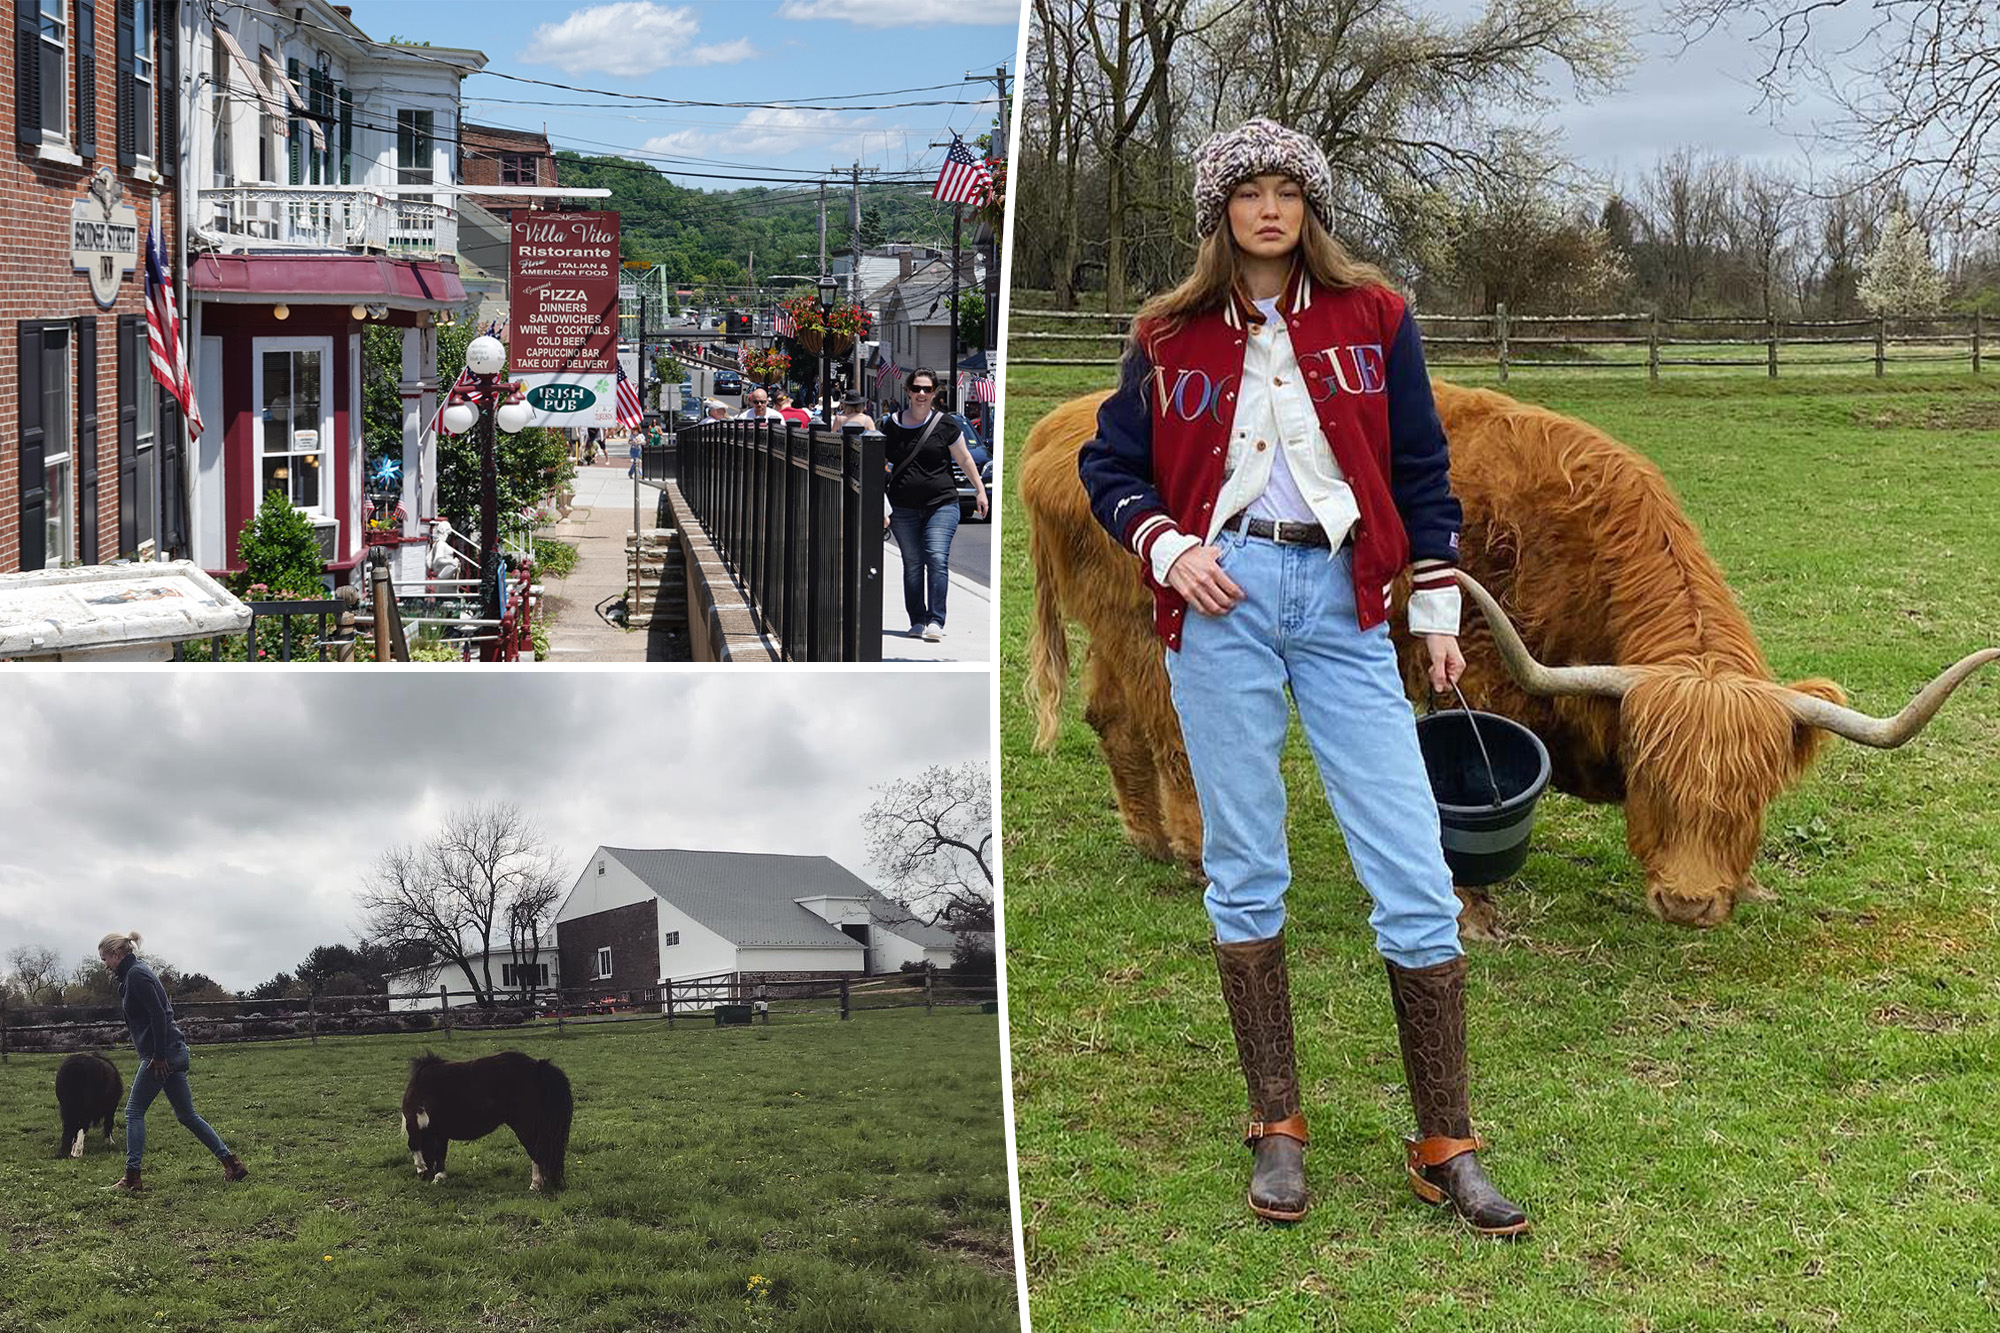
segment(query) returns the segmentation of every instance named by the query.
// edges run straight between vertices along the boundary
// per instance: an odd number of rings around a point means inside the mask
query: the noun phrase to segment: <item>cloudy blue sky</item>
[[[1810,139],[1835,113],[1822,94],[1800,80],[1784,107],[1761,106],[1755,79],[1769,56],[1752,42],[1758,27],[1744,22],[1701,36],[1673,27],[1660,0],[1628,0],[1614,5],[1630,17],[1635,60],[1618,91],[1583,99],[1567,78],[1549,69],[1546,93],[1551,103],[1541,123],[1560,132],[1574,158],[1596,174],[1632,180],[1646,173],[1662,154],[1682,145],[1742,159],[1827,167],[1835,165]],[[1832,50],[1859,36],[1857,4],[1824,12],[1817,21]],[[1485,12],[1489,0],[1413,0],[1413,8],[1463,20]]]
[[[681,184],[713,189],[754,184],[760,170],[815,173],[855,162],[899,175],[936,173],[944,151],[927,146],[955,130],[969,137],[990,127],[995,93],[990,77],[997,65],[1014,70],[1020,0],[627,0],[596,4],[541,0],[353,0],[353,19],[368,35],[476,48],[488,56],[487,72],[465,81],[465,112],[476,123],[546,131],[556,146],[586,153],[662,158],[662,167]],[[619,104],[606,91],[706,102],[813,102],[814,107],[680,107]],[[494,77],[497,72],[566,85],[550,88]],[[693,171],[750,178],[742,181],[696,177]],[[988,76],[984,83],[963,83],[968,72]]]
[[[564,862],[579,871],[597,844],[826,855],[869,880],[862,820],[878,784],[917,776],[927,767],[989,758],[991,676],[984,672],[609,672],[313,671],[114,672],[13,667],[0,697],[0,728],[9,756],[0,776],[0,960],[18,944],[49,946],[73,964],[110,930],[139,929],[151,955],[241,989],[294,966],[315,944],[356,941],[354,894],[384,848],[425,838],[446,812],[469,803],[511,799],[535,819]]]

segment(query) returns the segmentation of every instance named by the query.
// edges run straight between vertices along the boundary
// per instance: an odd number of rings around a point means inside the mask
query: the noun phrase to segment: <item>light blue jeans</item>
[[[1429,966],[1459,956],[1458,902],[1441,851],[1439,818],[1416,740],[1414,712],[1405,696],[1387,625],[1358,631],[1349,552],[1278,544],[1225,531],[1217,540],[1222,565],[1247,598],[1221,617],[1186,610],[1181,650],[1167,652],[1167,665],[1204,824],[1205,901],[1219,942],[1238,943],[1272,937],[1285,924],[1285,894],[1291,879],[1285,828],[1286,798],[1279,760],[1291,716],[1288,686],[1358,877],[1374,901],[1371,923],[1381,955],[1406,969]]]
[[[183,1042],[167,1057],[170,1073],[164,1081],[155,1077],[149,1062],[142,1062],[132,1084],[126,1110],[127,1165],[135,1170],[142,1167],[145,1141],[145,1112],[156,1096],[163,1090],[178,1121],[191,1132],[219,1159],[226,1159],[231,1153],[215,1130],[195,1112],[187,1076],[190,1060],[189,1048]]]

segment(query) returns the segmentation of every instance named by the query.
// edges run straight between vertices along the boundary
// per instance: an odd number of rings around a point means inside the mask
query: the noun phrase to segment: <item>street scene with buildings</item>
[[[0,176],[11,242],[0,259],[0,304],[16,331],[16,371],[0,388],[0,658],[235,660],[990,660],[996,332],[1015,9],[980,3],[937,22],[956,39],[948,66],[914,33],[884,32],[879,6],[618,4],[559,9],[440,4],[33,0],[18,7],[16,46],[0,60],[18,132]]]

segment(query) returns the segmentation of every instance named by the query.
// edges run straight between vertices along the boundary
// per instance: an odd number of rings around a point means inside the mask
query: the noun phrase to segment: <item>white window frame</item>
[[[678,945],[680,941],[680,933],[676,930],[667,932],[663,935],[662,943],[663,947],[673,947]]]
[[[63,92],[57,103],[62,110],[63,124],[61,130],[52,130],[44,123],[41,129],[43,144],[67,148],[71,142],[75,113],[71,104],[75,93],[73,73],[73,15],[70,0],[55,0],[55,8],[60,12],[61,42],[61,57],[58,64],[62,71]],[[39,58],[41,44],[53,44],[47,35],[50,0],[37,0],[37,54]],[[45,89],[43,96],[45,107],[48,99]]]
[[[598,980],[609,979],[612,975],[612,949],[608,946],[597,948],[595,961],[597,969],[593,979]]]
[[[45,533],[51,525],[60,533],[60,541],[46,541],[45,568],[59,568],[74,558],[77,530],[76,493],[75,333],[72,328],[64,338],[61,354],[63,366],[61,381],[67,390],[58,397],[63,415],[59,450],[53,447],[58,442],[55,423],[44,422]],[[45,341],[40,353],[44,359],[44,377],[50,352]],[[35,385],[34,392],[41,393],[41,385]],[[34,336],[46,338],[46,330]]]
[[[156,142],[159,109],[156,53],[153,46],[157,14],[157,0],[135,0],[133,70],[135,103],[143,88],[145,107],[134,106],[135,152],[138,170],[151,171],[157,154]]]
[[[333,436],[334,416],[333,388],[334,340],[331,336],[301,338],[257,337],[252,339],[254,438],[252,471],[256,505],[261,506],[264,497],[263,464],[266,455],[263,413],[265,409],[264,356],[270,352],[318,351],[322,355],[319,463],[321,475],[318,505],[310,508],[293,504],[300,512],[323,519],[334,519],[335,488],[331,462],[335,455]]]

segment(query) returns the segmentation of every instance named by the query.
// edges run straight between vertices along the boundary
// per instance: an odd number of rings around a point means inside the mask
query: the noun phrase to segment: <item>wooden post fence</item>
[[[7,1059],[7,1016],[6,997],[4,992],[0,992],[0,1063],[5,1063]]]
[[[316,996],[313,992],[308,993],[308,1025],[311,1044],[317,1045]]]
[[[1659,376],[1659,318],[1656,310],[1649,314],[1648,326],[1648,355],[1647,364],[1649,381],[1657,383]]]
[[[1498,302],[1496,306],[1495,323],[1498,354],[1498,371],[1501,382],[1505,383],[1509,376],[1508,324],[1506,303]]]
[[[924,972],[924,997],[927,1016],[931,1016],[934,1012],[933,980],[934,972],[927,966]]]
[[[1778,358],[1779,324],[1775,314],[1768,317],[1767,334],[1767,377],[1775,380],[1778,376]]]
[[[761,1022],[768,1027],[770,1020],[770,1013],[768,985],[760,982],[758,988],[757,999],[761,1005]]]
[[[1977,374],[1981,372],[1981,362],[1983,323],[1983,312],[1975,310],[1973,317],[1973,325],[1971,349],[1971,365],[1972,373]]]
[[[674,989],[673,983],[670,979],[666,984],[664,990],[664,1013],[667,1026],[671,1030],[675,1025],[675,1012]]]
[[[846,977],[841,977],[839,983],[840,1009],[840,1021],[848,1021],[850,1017],[850,983]]]
[[[1875,323],[1874,350],[1874,373],[1876,377],[1883,377],[1885,373],[1886,351],[1886,316],[1877,316]]]
[[[448,1001],[448,994],[446,986],[441,984],[439,989],[441,1022],[448,1040],[452,1035],[452,1027]]]

